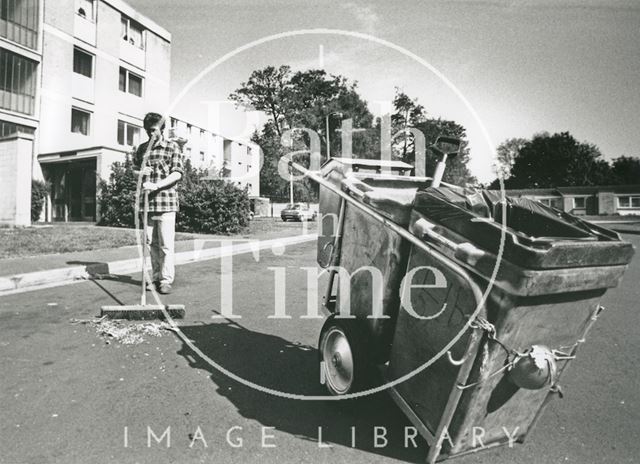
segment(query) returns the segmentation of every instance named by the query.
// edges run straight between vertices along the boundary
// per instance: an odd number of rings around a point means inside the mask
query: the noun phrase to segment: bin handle
[[[454,251],[454,256],[459,259],[473,266],[477,263],[479,259],[483,258],[486,254],[485,252],[469,242],[457,243],[449,239],[435,231],[436,225],[423,218],[419,218],[415,223],[413,227],[413,231],[424,240],[430,240],[436,243],[444,246]]]
[[[334,243],[329,241],[322,248],[322,253],[326,253],[327,249],[331,248],[330,252],[328,254],[329,258],[328,258],[326,263],[319,263],[322,268],[326,268],[327,267],[332,263],[334,256]]]
[[[364,201],[364,198],[367,192],[373,190],[366,184],[360,181],[347,178],[342,181],[343,189],[347,191],[351,196],[355,197],[361,201]]]

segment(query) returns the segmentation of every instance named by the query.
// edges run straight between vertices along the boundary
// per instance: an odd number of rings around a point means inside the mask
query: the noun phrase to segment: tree
[[[290,66],[281,66],[277,68],[269,66],[261,70],[256,70],[252,72],[247,82],[243,82],[239,88],[230,95],[230,99],[240,105],[251,107],[257,110],[264,111],[270,118],[274,124],[274,128],[279,137],[282,135],[282,124],[284,123],[291,126],[287,120],[286,109],[288,106],[286,99],[290,96],[288,90],[290,86],[291,74]]]
[[[504,180],[509,177],[515,160],[523,146],[527,143],[527,139],[521,138],[510,138],[501,143],[496,149],[497,158],[494,167],[496,174]]]
[[[537,134],[523,145],[516,156],[511,171],[511,175],[504,184],[509,188],[548,188],[560,186],[575,186],[596,185],[604,183],[611,179],[610,168],[607,162],[601,159],[601,153],[596,146],[588,143],[578,142],[568,131],[551,135],[547,133]]]
[[[288,181],[278,176],[277,163],[281,156],[292,150],[302,150],[309,146],[309,137],[299,132],[294,133],[294,146],[288,150],[281,146],[281,138],[285,130],[295,128],[304,128],[312,130],[319,135],[321,144],[321,154],[326,154],[326,116],[339,111],[342,115],[340,119],[352,119],[354,128],[370,129],[373,121],[373,116],[370,112],[365,101],[359,95],[356,82],[349,82],[345,77],[329,75],[323,70],[310,70],[293,73],[288,66],[270,67],[253,71],[249,79],[231,94],[230,98],[238,104],[264,111],[269,119],[261,131],[253,135],[253,141],[261,147],[264,157],[264,164],[260,175],[262,195],[278,197],[288,196]],[[331,144],[331,154],[341,153],[340,137],[334,129],[340,124],[338,118],[330,118]],[[354,139],[353,148],[363,153],[370,153],[373,147],[369,144],[375,139],[358,134]],[[313,201],[317,195],[317,186],[307,180],[295,184],[301,195],[309,195]]]
[[[351,82],[343,76],[329,75],[323,70],[308,70],[293,73],[288,66],[270,66],[260,70],[253,71],[248,80],[231,94],[230,98],[238,104],[264,111],[269,119],[261,131],[254,134],[253,141],[259,145],[263,151],[264,161],[260,176],[262,195],[281,198],[288,198],[289,182],[278,174],[278,160],[290,150],[305,150],[310,146],[308,135],[296,131],[293,138],[293,147],[286,149],[281,145],[281,138],[286,129],[305,128],[314,131],[320,138],[322,156],[326,154],[327,133],[326,124],[328,115],[340,113],[340,117],[329,118],[330,150],[334,157],[345,150],[337,130],[341,120],[352,119],[352,128],[361,130],[352,134],[352,157],[380,158],[380,143],[381,119],[375,121],[366,103],[359,94],[357,82]],[[401,135],[392,140],[392,155],[409,163],[415,163],[415,141],[407,129],[412,126],[424,133],[427,146],[435,141],[438,136],[445,135],[461,138],[464,144],[459,156],[449,161],[444,180],[453,183],[476,182],[467,167],[469,152],[466,146],[466,129],[455,122],[436,118],[428,118],[424,107],[397,88],[391,117],[392,135],[401,130]],[[317,199],[318,186],[308,180],[295,183],[295,198],[302,201]],[[432,173],[438,160],[433,153],[427,149],[426,172]]]
[[[622,156],[613,160],[611,172],[611,178],[614,184],[640,184],[640,158],[626,156]]]
[[[402,135],[393,141],[392,146],[392,151],[396,157],[406,161],[410,157],[409,154],[415,152],[414,137],[406,131],[410,127],[414,127],[418,124],[423,123],[426,119],[426,112],[423,106],[418,103],[417,98],[412,99],[397,87],[395,89],[395,96],[393,102],[394,112],[391,116],[392,132],[394,134],[401,130]]]
[[[443,180],[450,183],[457,184],[475,183],[476,179],[472,175],[467,166],[469,159],[469,151],[467,147],[466,131],[464,127],[453,121],[437,118],[429,118],[423,106],[418,103],[417,99],[412,99],[396,87],[396,93],[393,103],[395,112],[391,115],[392,129],[392,135],[401,132],[392,142],[392,154],[403,161],[415,165],[415,144],[414,135],[406,130],[411,126],[424,134],[426,147],[432,145],[436,140],[438,136],[447,136],[459,138],[462,143],[460,153],[454,158],[449,159]],[[428,175],[434,172],[436,165],[439,160],[431,150],[427,149],[425,155],[425,170]]]

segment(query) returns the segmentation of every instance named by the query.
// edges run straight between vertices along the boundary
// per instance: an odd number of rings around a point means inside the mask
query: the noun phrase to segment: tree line
[[[342,76],[331,75],[322,70],[292,71],[290,67],[284,65],[279,67],[270,66],[252,72],[247,81],[243,83],[228,97],[240,106],[262,111],[267,115],[268,121],[251,139],[263,149],[264,161],[260,177],[261,196],[276,198],[288,198],[289,183],[278,175],[278,160],[292,149],[281,146],[281,138],[286,129],[305,128],[314,131],[320,137],[322,160],[326,160],[328,131],[330,156],[341,156],[341,147],[340,120],[351,119],[353,124],[352,157],[380,159],[381,155],[381,135],[385,122],[371,113],[366,102],[359,93],[358,84]],[[467,167],[469,152],[466,146],[466,129],[454,121],[430,116],[423,106],[396,87],[390,119],[390,135],[398,134],[391,142],[392,158],[414,164],[416,152],[413,134],[406,130],[410,126],[424,133],[426,146],[432,144],[439,135],[458,137],[463,141],[462,153],[450,162],[444,180],[451,183],[462,184],[477,181]],[[317,185],[310,180],[294,183],[294,196],[299,201],[315,201],[317,197]],[[301,132],[294,142],[293,150],[304,150],[310,145],[308,136]],[[437,162],[436,155],[426,150],[426,173],[432,172]]]
[[[261,196],[283,199],[288,197],[289,183],[278,175],[278,160],[292,150],[308,150],[310,138],[301,131],[293,141],[293,147],[282,147],[281,138],[287,129],[304,128],[314,131],[320,138],[322,159],[326,161],[327,141],[332,156],[341,156],[340,121],[349,118],[357,130],[352,137],[352,156],[377,159],[381,158],[381,140],[385,122],[371,113],[366,102],[359,93],[358,83],[340,75],[332,75],[317,69],[294,72],[289,66],[269,66],[255,71],[228,97],[240,106],[262,111],[267,115],[267,122],[251,139],[262,148],[264,161],[260,175]],[[497,149],[498,158],[495,167],[496,174],[501,174],[508,188],[539,188],[563,186],[629,184],[640,183],[640,159],[623,155],[609,164],[595,145],[577,141],[568,131],[554,134],[544,133],[536,134],[530,139],[514,138],[504,141]],[[396,87],[390,119],[391,146],[391,157],[414,165],[416,156],[416,139],[410,128],[418,129],[424,136],[427,148],[440,135],[458,137],[462,142],[461,154],[449,161],[443,180],[458,185],[478,184],[468,168],[469,153],[466,129],[457,122],[430,115],[422,104]],[[310,180],[294,183],[294,196],[299,201],[316,201],[319,188]],[[438,161],[434,153],[427,149],[425,172],[430,175]],[[488,187],[498,188],[497,180]]]
[[[640,184],[640,158],[628,156],[621,156],[609,162],[605,160],[598,147],[587,142],[580,142],[568,132],[553,133],[543,132],[534,135],[531,139],[517,138],[508,139],[497,147],[496,171],[504,180],[505,188],[510,189],[537,188],[550,188],[562,186],[583,186]],[[490,188],[499,188],[499,180],[491,183]]]

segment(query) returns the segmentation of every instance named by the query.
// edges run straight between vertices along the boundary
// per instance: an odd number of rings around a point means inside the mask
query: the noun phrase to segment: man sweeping
[[[149,113],[145,116],[143,124],[149,140],[138,147],[134,154],[133,163],[143,176],[143,190],[147,191],[149,198],[147,224],[147,245],[150,251],[152,267],[152,282],[147,283],[147,290],[154,288],[161,294],[170,294],[175,275],[174,254],[175,226],[176,214],[179,209],[179,201],[176,189],[177,184],[182,178],[184,171],[184,162],[180,147],[177,143],[165,139],[163,135],[165,124],[163,117],[157,113]],[[139,211],[143,210],[142,202]]]

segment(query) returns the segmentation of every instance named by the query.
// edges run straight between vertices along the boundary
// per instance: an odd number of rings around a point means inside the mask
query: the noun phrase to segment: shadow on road
[[[208,371],[220,394],[229,399],[243,417],[255,420],[262,424],[303,439],[318,443],[318,428],[322,426],[322,442],[352,447],[352,427],[355,427],[355,448],[361,450],[406,461],[421,462],[425,458],[427,445],[420,437],[416,437],[416,449],[410,440],[405,448],[405,427],[412,426],[386,393],[382,393],[355,400],[331,401],[306,401],[286,399],[266,394],[232,380],[204,361],[184,343],[178,353],[187,359],[191,367]],[[289,393],[309,395],[326,395],[326,390],[319,382],[319,367],[317,350],[313,347],[292,343],[280,337],[247,329],[233,322],[223,322],[181,327],[182,332],[206,355],[224,368],[238,376],[268,388]],[[375,448],[374,431],[375,426],[386,427],[387,446]]]
[[[110,273],[109,263],[103,262],[79,261],[67,261],[66,264],[71,265],[86,266],[86,271],[94,280],[108,280],[132,285],[141,286],[141,280],[135,279],[129,275],[123,275]]]

